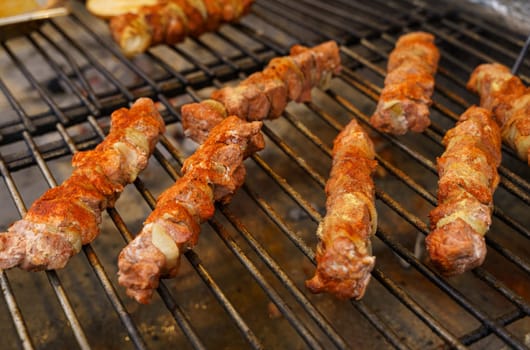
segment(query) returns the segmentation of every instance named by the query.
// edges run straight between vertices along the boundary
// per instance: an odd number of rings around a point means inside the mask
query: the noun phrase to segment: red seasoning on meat
[[[492,111],[495,118],[500,127],[503,140],[513,149],[514,149],[519,157],[530,165],[530,90],[522,82],[519,78],[511,74],[509,68],[503,65],[496,63],[491,64],[483,64],[477,67],[472,74],[466,88],[472,91],[479,94],[481,106]]]
[[[340,298],[362,298],[370,279],[370,275],[375,263],[375,258],[372,254],[370,238],[375,234],[377,226],[377,216],[375,206],[375,193],[374,184],[371,176],[377,166],[374,149],[371,139],[355,120],[352,120],[342,132],[336,138],[333,149],[333,162],[329,180],[326,185],[326,215],[320,223],[317,232],[320,241],[316,253],[317,267],[314,277],[306,282],[306,286],[314,293],[329,292]]]
[[[183,127],[187,136],[200,143],[207,137],[209,130],[228,115],[235,115],[245,120],[260,120],[279,117],[289,101],[303,102],[311,100],[311,89],[317,86],[326,88],[332,76],[340,71],[340,56],[337,44],[333,40],[311,48],[307,48],[299,45],[294,45],[289,56],[273,58],[262,72],[254,73],[235,87],[228,86],[213,92],[209,100],[184,105],[181,110]]]
[[[165,128],[163,120],[153,102],[147,98],[139,98],[129,110],[122,108],[112,114],[110,131],[106,138],[93,150],[76,153],[71,161],[74,167],[72,175],[59,186],[48,190],[38,199],[33,204],[24,217],[16,222],[5,232],[0,234],[0,269],[6,269],[18,266],[26,270],[58,269],[64,267],[70,258],[81,250],[82,245],[92,242],[99,235],[99,225],[101,221],[101,213],[105,208],[112,207],[126,185],[133,182],[141,171],[147,166],[148,160],[161,134]]]
[[[370,120],[372,125],[383,132],[399,135],[403,135],[409,130],[416,132],[423,132],[430,124],[429,107],[432,103],[431,98],[434,88],[434,75],[437,69],[439,57],[439,52],[434,43],[434,36],[424,32],[413,32],[402,36],[398,40],[394,49],[389,56],[387,67],[387,74],[376,109]]]
[[[114,39],[128,57],[145,51],[151,46],[162,43],[173,44],[184,41],[187,36],[197,37],[205,32],[217,30],[221,24],[235,21],[249,12],[253,0],[164,0],[155,5],[141,7],[137,12],[114,16],[110,22],[110,29]]]
[[[119,259],[119,283],[127,288],[127,294],[141,303],[148,303],[161,277],[175,277],[182,251],[196,244],[200,230],[200,224],[214,214],[214,201],[227,202],[244,181],[245,169],[242,163],[243,159],[264,147],[263,137],[260,132],[262,124],[261,119],[279,117],[290,99],[298,101],[309,100],[311,87],[326,83],[340,68],[340,56],[335,42],[328,42],[310,49],[300,46],[293,47],[291,56],[273,59],[263,72],[253,74],[235,87],[226,87],[213,93],[210,100],[184,105],[182,109],[183,124],[187,135],[203,145],[185,162],[182,171],[184,176],[160,196],[155,209],[146,221],[142,232],[121,253]]]
[[[161,277],[173,277],[177,274],[181,253],[196,245],[200,231],[200,224],[214,215],[214,201],[227,202],[244,181],[245,175],[244,159],[249,155],[264,147],[264,141],[261,132],[262,122],[246,122],[234,116],[225,119],[211,131],[208,137],[195,153],[186,160],[182,168],[183,175],[168,189],[160,195],[155,209],[144,223],[142,231],[121,252],[118,259],[119,271],[119,283],[127,288],[127,294],[139,302],[145,304],[149,302],[154,291],[158,286]]]
[[[497,169],[501,161],[501,137],[499,129],[488,110],[480,107],[471,106],[460,118],[456,126],[448,131],[443,140],[446,150],[438,160],[439,185],[438,192],[438,206],[430,212],[431,232],[426,239],[426,246],[432,262],[443,274],[450,275],[459,274],[481,265],[486,255],[486,246],[484,237],[491,223],[493,195],[499,181]]]

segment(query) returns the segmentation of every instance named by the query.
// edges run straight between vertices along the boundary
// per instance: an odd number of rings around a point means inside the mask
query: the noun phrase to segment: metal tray
[[[16,10],[4,14],[0,10],[0,40],[3,41],[13,37],[25,34],[33,30],[39,26],[44,19],[66,15],[70,12],[68,0],[28,0],[29,5],[24,11],[23,1],[17,0],[2,0],[2,7],[5,9],[12,8]]]

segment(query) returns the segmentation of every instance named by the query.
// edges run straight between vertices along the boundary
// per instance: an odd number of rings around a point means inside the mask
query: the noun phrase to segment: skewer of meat
[[[369,137],[356,121],[352,120],[334,141],[332,170],[326,185],[326,192],[327,196],[326,207],[327,211],[317,230],[317,234],[320,240],[316,253],[317,266],[314,277],[306,281],[306,285],[313,293],[328,292],[333,294],[340,298],[362,298],[370,279],[370,274],[375,264],[375,258],[372,254],[370,238],[375,234],[377,226],[377,215],[375,207],[374,184],[371,176],[377,165],[373,144]]]
[[[333,40],[311,48],[298,45],[293,46],[289,56],[275,58],[271,60],[265,69],[261,72],[254,73],[235,87],[228,86],[213,92],[210,99],[197,103],[185,104],[181,110],[183,127],[187,136],[199,143],[203,142],[206,138],[210,129],[216,125],[228,115],[236,115],[245,120],[262,120],[268,118],[272,119],[280,116],[289,101],[303,102],[311,100],[311,89],[317,86],[326,88],[332,76],[340,71],[340,56],[337,44]]]
[[[223,23],[234,22],[249,12],[253,0],[161,0],[158,4],[139,8],[137,12],[114,16],[110,21],[110,29],[114,39],[127,56],[132,56],[143,52],[151,46],[162,43],[173,44],[184,41],[187,36],[197,37],[206,32],[217,30]]]
[[[195,153],[184,162],[182,169],[183,176],[158,197],[156,208],[146,220],[141,232],[121,252],[118,259],[119,271],[119,283],[127,288],[127,294],[142,304],[149,303],[161,277],[174,277],[177,273],[182,252],[192,247],[197,243],[201,223],[211,218],[214,213],[214,201],[227,202],[244,181],[245,175],[244,158],[264,147],[264,141],[261,132],[262,122],[245,122],[234,115],[225,119],[211,131],[208,137]]]
[[[310,49],[302,46],[294,46],[291,51],[293,56],[274,58],[264,71],[252,75],[236,87],[220,89],[212,94],[212,99],[183,106],[181,112],[187,135],[203,145],[185,162],[182,171],[184,176],[158,198],[156,208],[146,221],[141,233],[119,253],[119,283],[127,288],[127,294],[141,303],[149,303],[161,277],[172,277],[176,275],[182,251],[196,244],[200,230],[200,224],[212,217],[214,210],[213,201],[227,202],[244,180],[245,172],[241,161],[246,157],[264,147],[263,137],[260,132],[262,124],[261,119],[280,116],[289,99],[299,101],[310,100],[310,88],[322,83],[340,69],[340,56],[335,42],[329,42]]]
[[[0,234],[0,269],[6,269],[18,266],[23,269],[32,271],[63,268],[71,257],[81,250],[82,245],[90,243],[98,236],[101,213],[105,208],[112,207],[126,185],[133,182],[139,173],[144,169],[161,133],[165,130],[164,122],[153,102],[147,98],[139,98],[129,110],[122,108],[112,113],[110,133],[95,149],[74,154],[72,161],[74,169],[72,175],[59,186],[48,190],[34,202],[24,217],[9,227],[8,231]]]
[[[456,126],[448,131],[443,140],[446,150],[437,161],[439,175],[438,206],[430,212],[431,232],[426,239],[427,250],[434,265],[445,275],[459,274],[481,265],[485,259],[486,247],[484,236],[489,228],[491,221],[493,194],[499,182],[497,169],[501,161],[501,137],[499,128],[492,117],[490,111],[481,107],[471,106],[460,118]]]
[[[479,65],[473,72],[467,85],[468,89],[479,94],[481,106],[492,111],[495,118],[498,124],[501,128],[501,134],[504,141],[513,149],[514,149],[519,157],[530,165],[530,91],[519,78],[511,74],[509,68],[503,65],[496,63]]]
[[[396,43],[394,50],[390,53],[387,66],[387,73],[376,109],[370,120],[371,125],[384,132],[402,136],[409,130],[416,132],[423,132],[430,124],[429,107],[432,103],[431,96],[434,89],[434,75],[437,69],[439,57],[439,52],[434,43],[434,35],[423,32],[412,32],[400,37]]]

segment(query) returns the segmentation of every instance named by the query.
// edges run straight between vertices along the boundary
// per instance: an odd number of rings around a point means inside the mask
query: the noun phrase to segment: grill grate
[[[3,345],[9,348],[164,348],[169,345],[187,348],[441,348],[524,348],[530,345],[530,261],[530,219],[525,215],[530,205],[530,170],[507,148],[503,149],[502,179],[495,197],[493,226],[486,238],[489,251],[485,265],[462,276],[446,279],[431,269],[421,249],[424,235],[428,233],[427,214],[436,202],[435,157],[442,152],[441,138],[476,97],[465,90],[465,82],[474,66],[485,61],[496,61],[517,67],[522,80],[529,83],[530,61],[517,59],[526,39],[470,14],[438,8],[426,2],[407,0],[374,0],[368,6],[344,0],[286,2],[257,0],[251,13],[240,22],[174,47],[159,47],[128,61],[110,41],[106,25],[90,16],[79,3],[73,3],[73,14],[65,18],[50,20],[29,35],[3,42],[0,51],[0,172],[5,180],[0,192],[5,207],[1,222],[4,231],[45,189],[62,181],[70,172],[69,158],[77,151],[92,148],[104,138],[111,110],[127,105],[140,96],[149,96],[158,101],[168,128],[147,168],[104,218],[101,236],[63,270],[34,274],[12,269],[0,274]],[[312,45],[331,38],[340,44],[344,68],[328,91],[315,91],[313,102],[302,105],[291,104],[279,120],[264,123],[267,148],[247,161],[247,181],[230,205],[217,207],[217,215],[204,226],[199,246],[186,253],[179,277],[162,283],[153,304],[140,307],[126,297],[116,281],[116,255],[139,229],[161,191],[179,177],[180,165],[194,147],[182,137],[179,111],[182,104],[208,97],[210,90],[243,78],[263,67],[272,56],[285,55],[293,43]],[[371,133],[378,149],[377,204],[381,223],[373,243],[377,265],[364,300],[347,302],[309,294],[302,284],[314,267],[315,229],[324,212],[325,195],[323,190],[330,165],[332,139],[351,118],[357,118]],[[433,125],[423,134],[397,137],[381,134],[370,128],[368,121],[382,86],[387,55],[401,32],[419,29],[434,33],[442,53],[432,111]]]

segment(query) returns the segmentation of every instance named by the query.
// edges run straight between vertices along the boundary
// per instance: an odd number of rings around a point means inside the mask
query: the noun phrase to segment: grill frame
[[[25,213],[26,205],[13,179],[13,172],[30,167],[36,167],[51,188],[57,184],[48,164],[52,160],[95,146],[106,134],[100,123],[113,109],[130,103],[139,96],[147,95],[157,100],[164,108],[164,118],[168,124],[179,123],[178,107],[170,99],[181,94],[194,101],[200,100],[202,88],[209,86],[218,87],[235,78],[244,78],[246,74],[261,69],[269,56],[285,55],[289,45],[278,43],[246,21],[229,26],[263,45],[264,50],[251,51],[223,33],[216,35],[234,46],[254,63],[248,68],[240,68],[238,57],[230,58],[214,50],[200,38],[192,41],[196,45],[211,52],[217,62],[211,67],[197,60],[178,45],[170,49],[197,67],[188,72],[179,72],[162,61],[156,54],[148,53],[147,58],[163,68],[170,78],[158,82],[141,69],[135,61],[127,60],[115,47],[88,26],[86,14],[78,7],[68,19],[85,32],[111,56],[144,81],[138,86],[127,86],[58,24],[60,20],[50,20],[46,24],[87,60],[89,66],[95,69],[119,91],[109,96],[98,96],[75,59],[41,29],[25,38],[50,64],[52,69],[80,100],[82,106],[60,107],[7,43],[2,43],[3,50],[51,111],[40,115],[29,115],[0,77],[0,89],[19,118],[19,122],[0,126],[1,145],[24,141],[28,152],[12,154],[5,160],[0,157],[0,171],[20,216]],[[431,21],[452,22],[454,14],[437,12],[420,1],[412,12],[404,10],[410,1],[396,1],[388,5],[400,13],[404,19],[393,20],[385,27],[369,28],[361,32],[339,23],[335,27],[340,36],[325,31],[334,26],[337,13],[331,17],[314,11],[315,2],[307,0],[309,7],[285,5],[280,1],[257,1],[252,12],[253,20],[273,23],[272,18],[288,18],[290,25],[280,29],[294,41],[309,45],[315,44],[297,36],[301,27],[324,40],[334,39],[341,44],[341,54],[354,64],[336,77],[375,101],[380,90],[377,85],[357,72],[360,66],[382,77],[386,72],[379,66],[388,53],[371,42],[381,38],[389,45],[395,40],[395,34],[404,28],[421,28],[431,31],[442,41],[460,48],[471,55],[487,60],[493,59],[434,27]],[[505,328],[515,321],[529,316],[530,303],[483,268],[475,269],[472,274],[503,296],[517,308],[496,319],[489,316],[405,247],[385,229],[380,228],[376,236],[394,252],[476,318],[482,325],[469,333],[459,336],[454,335],[423,306],[377,266],[372,276],[387,290],[440,338],[448,347],[463,348],[480,340],[493,333],[512,348],[524,348],[524,343]],[[240,236],[256,255],[272,272],[333,345],[343,349],[349,345],[332,323],[289,276],[253,235],[230,206],[217,206],[218,210],[238,234],[234,237],[225,222],[214,218],[208,224],[290,323],[308,348],[318,348],[322,345],[306,322],[277,291],[239,242]],[[118,294],[117,289],[91,245],[83,247],[85,256],[135,347],[141,349],[148,348],[145,338]],[[263,344],[202,262],[198,254],[192,250],[185,254],[188,261],[251,347],[262,348]],[[46,276],[61,306],[78,346],[83,349],[90,349],[90,342],[56,271],[48,271]],[[242,189],[309,260],[314,263],[314,252],[277,211],[256,191],[246,185]],[[319,222],[322,214],[259,154],[252,157],[252,161],[292,198],[313,222]],[[158,293],[192,347],[199,349],[206,347],[186,313],[181,307],[166,284],[162,283]],[[3,294],[21,345],[25,349],[36,348],[21,312],[7,274],[2,272],[0,279]],[[400,335],[366,301],[352,302],[352,306],[395,348],[409,348]],[[278,135],[272,123],[264,126],[264,135],[322,189],[326,179]],[[165,135],[153,156],[172,179],[179,178],[178,169],[184,158],[183,152]],[[523,205],[530,205],[530,184],[517,172],[502,166],[501,187],[519,199]],[[425,222],[379,187],[376,193],[378,202],[385,204],[423,234],[429,233]],[[408,187],[432,205],[436,199],[427,189],[379,154],[377,159],[382,168],[396,176]],[[301,122],[295,113],[286,110],[283,118],[326,155],[330,156],[330,147]],[[412,149],[400,138],[378,134],[434,174],[435,163],[416,150]],[[530,270],[528,263],[493,238],[486,236],[489,249],[496,251],[527,274]],[[326,95],[366,126],[368,116],[349,100],[333,91],[326,91]],[[87,121],[96,136],[75,142],[66,128]],[[126,243],[133,238],[128,225],[115,208],[107,212]],[[523,225],[496,206],[495,216],[528,239],[530,234]],[[305,106],[338,132],[343,125],[312,101]],[[68,64],[78,84],[46,52],[39,40],[56,49]],[[154,208],[155,197],[140,177],[134,185],[149,207]],[[437,92],[463,109],[467,104],[463,98],[437,85]],[[424,135],[438,145],[446,128],[434,123]],[[62,139],[54,144],[38,145],[34,138],[53,131],[58,133]],[[455,122],[459,115],[437,100],[432,108]],[[307,18],[324,20],[326,30],[316,30],[308,25]],[[350,9],[368,11],[363,6],[340,1],[334,1]],[[462,85],[462,80],[442,68],[440,74]],[[460,35],[472,37],[473,32],[460,26],[452,26]],[[503,155],[520,168],[511,151],[505,148]],[[305,10],[308,17],[304,17],[295,12],[278,11],[283,8]],[[359,47],[372,52],[370,60],[358,53]],[[520,61],[522,70],[528,71],[529,61]],[[355,16],[354,22],[367,26],[367,22]],[[460,62],[444,52],[444,57],[455,63]],[[468,71],[472,68],[461,63],[461,70]],[[525,44],[508,36],[516,45]],[[385,6],[383,1],[375,1],[376,6]],[[459,18],[468,19],[467,14],[458,14]],[[527,84],[530,80],[523,73],[522,78]],[[486,45],[495,51],[502,47]],[[480,37],[478,42],[492,44]]]

